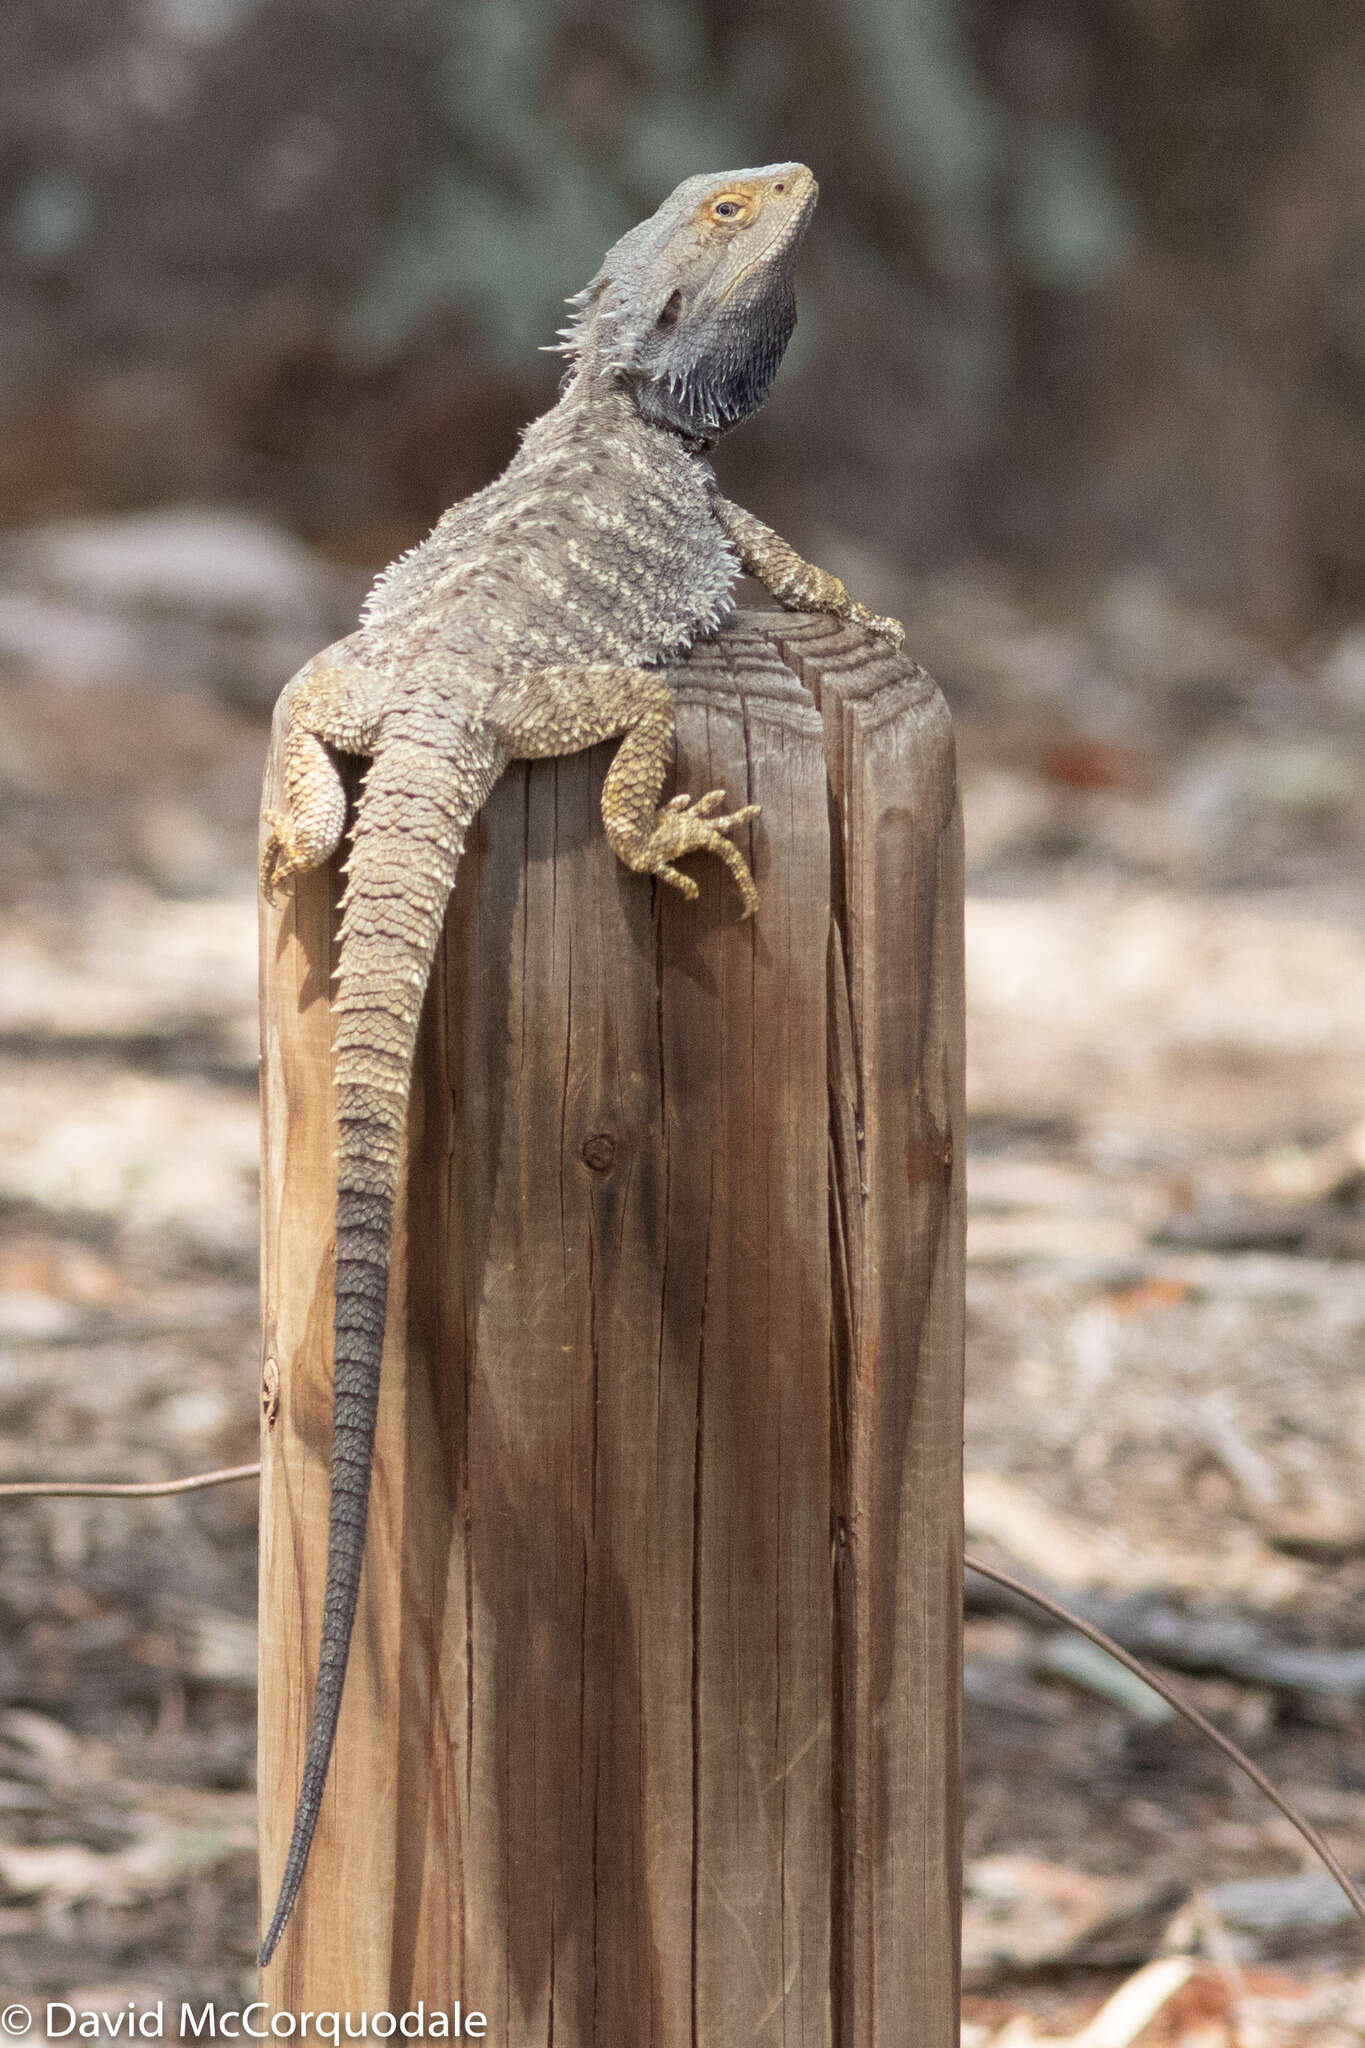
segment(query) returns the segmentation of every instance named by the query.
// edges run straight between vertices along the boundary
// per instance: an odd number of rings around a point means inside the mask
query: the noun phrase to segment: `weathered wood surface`
[[[735,2048],[955,2048],[958,2031],[962,1014],[960,830],[947,711],[924,674],[832,621],[752,612],[679,669],[679,787],[762,803],[752,845],[761,912],[745,925],[721,865],[697,858],[698,906],[623,871],[606,848],[596,804],[610,750],[508,771],[481,818],[460,874],[427,1004],[410,1129],[409,1185],[396,1245],[364,1585],[331,1780],[304,1890],[265,1989],[281,2008],[478,2008],[506,2048]],[[338,883],[328,872],[263,919],[264,1442],[260,1792],[263,1890],[272,1897],[292,1816],[320,1617],[330,1416],[332,1149],[328,1005]]]

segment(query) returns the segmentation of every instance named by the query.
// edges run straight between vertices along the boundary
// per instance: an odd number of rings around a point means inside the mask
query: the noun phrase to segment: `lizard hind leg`
[[[501,687],[489,710],[500,741],[516,758],[538,758],[573,753],[620,734],[623,738],[604,783],[601,808],[608,841],[618,858],[632,871],[651,874],[695,900],[698,884],[678,869],[675,861],[696,851],[710,852],[722,860],[737,883],[746,918],[757,909],[758,895],[746,859],[728,835],[759,814],[759,806],[750,803],[723,814],[724,791],[713,790],[698,798],[678,794],[661,805],[658,799],[674,752],[675,714],[673,694],[663,676],[651,670],[586,663],[538,670]]]
[[[280,888],[297,874],[322,865],[331,857],[340,841],[345,824],[346,796],[340,772],[324,744],[312,733],[297,731],[288,734],[284,764],[286,806],[283,810],[269,809],[264,814],[266,833],[260,861],[260,883],[267,900],[274,902]]]
[[[361,753],[371,751],[378,724],[377,688],[370,674],[349,660],[335,660],[330,649],[309,662],[287,690],[281,768],[284,808],[266,810],[259,883],[268,901],[275,901],[277,892],[297,874],[323,865],[337,849],[345,826],[347,806],[344,782],[330,748]]]

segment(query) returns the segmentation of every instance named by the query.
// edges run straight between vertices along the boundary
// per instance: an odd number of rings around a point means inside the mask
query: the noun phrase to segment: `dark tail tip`
[[[290,1839],[275,1907],[257,1958],[261,1969],[267,1966],[291,1917],[302,1883],[321,1809],[322,1796],[337,1724],[341,1685],[339,1673],[342,1667],[335,1662],[324,1662],[320,1667],[312,1723]],[[345,1615],[341,1639],[343,1660],[350,1631],[350,1613]],[[353,1596],[354,1577],[350,1581]]]
[[[277,1900],[257,1958],[262,1969],[269,1964],[291,1916],[303,1880],[319,1817],[337,1727],[362,1569],[375,1432],[387,1290],[387,1264],[393,1200],[391,1185],[384,1188],[378,1221],[383,1253],[377,1257],[370,1243],[376,1232],[375,1200],[339,1184],[337,1202],[337,1265],[335,1285],[334,1407],[322,1631],[313,1701],[299,1790]]]
[[[299,1886],[298,1878],[291,1879],[291,1873],[287,1871],[270,1923],[258,1953],[258,1968],[265,1969],[271,1961],[284,1930],[291,1916]]]

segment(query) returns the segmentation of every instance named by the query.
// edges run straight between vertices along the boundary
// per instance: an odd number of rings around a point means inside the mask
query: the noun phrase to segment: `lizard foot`
[[[655,813],[653,824],[632,846],[620,850],[627,865],[638,872],[649,872],[695,901],[699,893],[697,883],[674,866],[675,860],[696,851],[708,851],[722,859],[732,874],[743,901],[743,916],[753,915],[759,898],[746,860],[726,835],[759,814],[759,805],[749,804],[716,816],[717,807],[724,801],[724,791],[714,790],[694,800],[685,794],[673,797]]]
[[[299,854],[295,846],[291,819],[286,813],[271,810],[264,813],[267,835],[260,862],[260,887],[267,901],[273,905],[278,901],[278,892],[284,884],[311,864]]]
[[[847,621],[888,642],[891,647],[898,650],[904,646],[905,628],[901,621],[889,616],[876,614],[855,600],[848,598],[846,608],[838,614]]]

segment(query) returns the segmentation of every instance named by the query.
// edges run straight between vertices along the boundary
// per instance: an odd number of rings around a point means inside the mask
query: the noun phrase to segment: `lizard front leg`
[[[757,892],[746,860],[727,835],[759,813],[752,803],[718,816],[725,793],[715,789],[696,799],[678,794],[661,806],[658,799],[674,752],[675,710],[672,690],[657,671],[602,664],[582,664],[542,669],[499,687],[489,708],[489,721],[501,745],[519,758],[540,758],[577,752],[619,734],[624,735],[605,780],[601,808],[608,841],[618,858],[634,872],[651,873],[695,900],[698,885],[673,864],[694,851],[711,852],[723,860],[737,883],[747,917],[757,908]]]
[[[370,753],[377,733],[380,711],[380,684],[370,672],[346,656],[344,640],[327,649],[308,662],[289,687],[281,767],[285,809],[265,812],[266,837],[260,861],[260,883],[267,900],[274,902],[277,890],[296,874],[324,864],[335,851],[344,829],[346,810],[345,788],[329,747],[352,753]]]
[[[897,649],[904,644],[904,627],[899,620],[874,613],[854,599],[840,579],[805,560],[789,544],[756,517],[717,493],[713,501],[714,515],[739,554],[742,565],[786,609],[826,611],[888,640]]]

